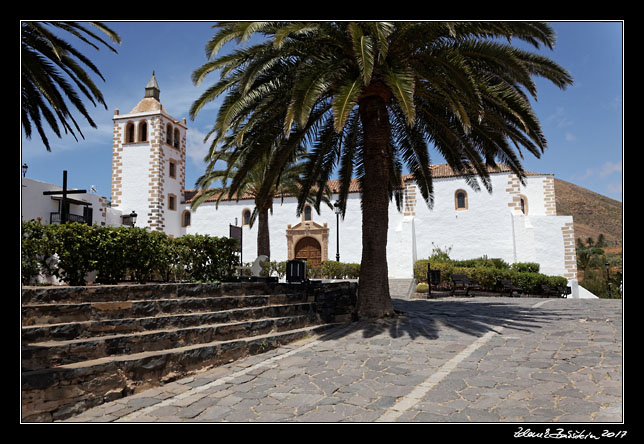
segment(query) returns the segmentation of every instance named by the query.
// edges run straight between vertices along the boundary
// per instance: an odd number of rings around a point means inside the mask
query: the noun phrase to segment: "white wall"
[[[429,257],[434,246],[451,249],[450,256],[455,259],[470,259],[486,255],[491,258],[501,258],[507,262],[540,262],[542,274],[561,275],[565,274],[563,238],[561,228],[572,221],[571,216],[546,216],[543,198],[543,176],[528,176],[526,187],[521,186],[519,192],[528,198],[528,217],[508,207],[513,197],[508,191],[508,174],[491,175],[493,194],[483,190],[476,192],[460,178],[434,179],[434,206],[431,211],[416,191],[415,216],[405,216],[396,209],[395,202],[390,203],[387,257],[390,277],[407,278],[413,276],[413,262]],[[216,211],[214,203],[205,203],[192,212],[191,225],[185,233],[229,236],[229,224],[241,223],[243,209],[253,209],[253,200],[242,200],[238,202],[223,201]],[[361,262],[362,247],[360,194],[354,193],[349,196],[345,220],[340,220],[340,258],[342,262]],[[276,199],[269,221],[272,260],[282,261],[288,259],[286,229],[289,224],[293,226],[302,220],[296,216],[296,198],[286,198],[283,203]],[[313,221],[321,225],[328,224],[329,231],[328,258],[333,261],[336,256],[336,217],[332,209],[322,205],[320,214],[313,212]],[[257,256],[257,221],[253,227],[243,226],[243,261],[252,262]],[[454,206],[454,194],[457,189],[464,189],[468,195],[468,210],[458,212]]]
[[[242,224],[242,212],[246,209],[253,210],[254,206],[253,200],[240,200],[239,202],[231,201],[222,201],[217,210],[214,203],[205,202],[196,209],[192,210],[191,221],[191,226],[186,229],[186,234],[208,234],[216,236],[229,236],[229,224],[234,224],[237,217],[237,226]],[[273,206],[273,213],[269,215],[269,225],[271,248],[271,260],[284,261],[288,259],[286,231],[289,224],[293,226],[302,221],[301,216],[296,216],[297,198],[285,198],[283,202],[279,199],[275,199]],[[351,194],[348,199],[346,216],[345,220],[340,219],[340,258],[342,262],[352,262],[359,263],[361,258],[361,217],[360,200],[358,194]],[[328,256],[331,261],[336,259],[336,216],[333,210],[323,203],[320,208],[320,214],[312,211],[312,220],[323,226],[326,222],[329,229]],[[251,262],[257,257],[257,235],[258,219],[252,227],[243,226],[243,262]],[[331,201],[335,201],[335,195]]]
[[[151,150],[149,142],[143,142],[132,144],[124,144],[121,156],[122,160],[121,173],[121,204],[117,207],[124,214],[129,214],[134,210],[138,215],[136,225],[140,227],[149,226],[150,222],[148,211],[149,205],[148,199],[149,179],[148,165],[150,161]]]
[[[507,175],[491,175],[493,194],[484,189],[477,192],[470,188],[463,179],[455,178],[434,179],[434,205],[431,211],[421,197],[417,199],[415,220],[417,255],[419,260],[430,256],[434,247],[451,250],[450,256],[454,259],[469,259],[486,255],[491,258],[502,258],[511,262],[513,254],[512,241],[512,224],[508,205],[509,197],[505,190],[507,186]],[[468,198],[468,210],[455,210],[454,193],[459,189],[466,191]]]
[[[22,178],[21,189],[21,210],[22,220],[27,221],[34,219],[40,218],[44,224],[49,224],[50,218],[50,213],[59,211],[58,200],[53,200],[51,195],[43,195],[43,191],[51,191],[62,190],[62,186],[52,184],[28,178]],[[119,210],[107,208],[107,198],[91,193],[83,193],[81,194],[72,194],[68,196],[73,199],[91,203],[91,207],[93,211],[92,219],[93,223],[100,225],[109,225],[118,226],[122,225]],[[83,215],[83,206],[79,205],[70,204],[70,213],[79,215]]]

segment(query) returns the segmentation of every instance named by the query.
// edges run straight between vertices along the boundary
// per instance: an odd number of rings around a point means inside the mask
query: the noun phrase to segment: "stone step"
[[[69,304],[99,302],[114,302],[114,295],[118,292],[118,301],[165,299],[190,298],[225,296],[260,295],[302,293],[297,287],[290,284],[280,283],[245,282],[246,283],[162,284],[127,285],[107,285],[80,287],[69,287],[65,286],[53,287],[24,286],[22,290],[22,304]]]
[[[128,355],[108,356],[89,361],[67,364],[56,367],[22,373],[22,388],[23,422],[44,422],[67,418],[99,404],[126,396],[162,383],[166,383],[199,369],[205,369],[231,362],[242,357],[265,352],[291,342],[309,337],[339,324],[332,323],[306,327],[297,329],[260,335],[255,337],[188,345],[177,348],[154,351],[145,351]]]
[[[148,351],[155,351],[182,347],[187,345],[254,337],[259,335],[301,328],[318,323],[317,317],[312,314],[285,317],[233,322],[178,328],[164,329],[142,332],[60,341],[35,342],[22,347],[22,371],[31,371],[79,362],[92,360],[107,356],[127,355]]]
[[[144,300],[122,300],[106,302],[48,303],[22,303],[22,326],[28,326],[42,324],[50,324],[144,317],[172,313],[191,313],[203,311],[227,310],[248,307],[257,307],[298,302],[306,302],[306,295],[300,294],[275,294],[273,295],[253,295],[202,297],[193,298],[187,297]]]
[[[389,279],[389,286],[390,296],[393,298],[410,299],[415,289],[416,281],[412,278],[408,279]]]
[[[63,419],[105,402],[185,376],[198,370],[230,362],[241,357],[259,353],[305,337],[351,319],[357,296],[357,283],[340,282],[310,285],[263,283],[199,284],[161,284],[125,286],[45,288],[31,287],[22,290],[22,419],[27,422]]]
[[[83,321],[52,324],[38,324],[22,327],[22,339],[23,343],[43,342],[53,340],[64,340],[148,331],[166,328],[194,326],[201,325],[255,319],[298,315],[315,312],[315,304],[308,302],[296,303],[232,309],[228,310],[209,311],[174,314],[164,314],[146,317],[129,318]]]

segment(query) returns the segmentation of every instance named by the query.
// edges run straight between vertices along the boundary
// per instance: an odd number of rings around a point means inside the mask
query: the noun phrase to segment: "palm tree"
[[[21,119],[26,138],[30,139],[32,134],[32,125],[34,125],[48,151],[52,150],[43,128],[43,117],[50,128],[58,137],[62,137],[58,120],[66,134],[70,133],[78,141],[72,125],[84,139],[79,126],[66,104],[66,99],[81,113],[92,127],[97,128],[74,86],[95,106],[97,102],[107,107],[102,94],[91,79],[81,64],[87,67],[101,78],[105,80],[96,66],[79,51],[57,35],[54,31],[61,31],[74,36],[98,50],[98,42],[116,53],[115,49],[98,35],[80,23],[72,22],[30,22],[26,21],[21,23]],[[120,36],[101,22],[88,22],[107,35],[111,41],[120,44]]]
[[[270,153],[265,153],[244,176],[238,187],[233,192],[229,182],[231,177],[243,177],[238,175],[238,166],[243,163],[243,159],[237,159],[231,152],[221,151],[212,159],[205,172],[198,180],[196,184],[200,190],[191,203],[191,208],[195,209],[204,202],[214,198],[217,206],[222,199],[254,198],[255,203],[248,226],[252,226],[258,218],[257,249],[257,255],[265,255],[270,258],[269,210],[272,214],[274,199],[279,198],[284,199],[285,197],[298,195],[300,191],[301,176],[304,166],[300,163],[291,163],[284,170],[278,179],[270,189],[268,198],[262,201],[258,201],[259,190],[264,184],[270,162]],[[215,169],[217,161],[224,161],[228,166],[223,169]],[[221,181],[221,186],[212,188],[212,185]],[[234,143],[234,138],[228,138],[227,143]],[[325,203],[330,206],[329,200],[325,198]],[[319,205],[317,209],[319,213]]]
[[[221,70],[221,79],[201,95],[192,108],[192,117],[207,103],[226,94],[209,137],[213,135],[212,148],[229,134],[243,135],[248,129],[264,125],[263,118],[270,113],[281,120],[284,142],[274,155],[268,177],[277,176],[297,141],[305,139],[313,142],[307,159],[299,210],[315,184],[319,187],[337,170],[341,183],[339,201],[343,212],[351,178],[356,174],[361,188],[362,210],[362,253],[357,312],[360,317],[380,317],[394,314],[388,288],[386,252],[389,202],[398,195],[403,165],[411,172],[426,204],[433,205],[429,149],[432,145],[455,171],[466,176],[470,186],[479,189],[478,180],[491,192],[489,168],[505,162],[524,184],[525,174],[520,161],[523,148],[539,158],[547,143],[527,96],[537,97],[533,76],[544,77],[562,89],[573,82],[570,74],[548,58],[511,46],[511,39],[524,40],[536,48],[553,46],[555,37],[551,27],[545,23],[457,22],[364,22],[233,22],[214,25],[219,29],[205,47],[211,60],[192,73],[196,84],[214,70]],[[264,41],[216,58],[216,54],[229,41],[245,42],[255,33],[264,34]],[[250,165],[241,165],[238,172],[243,175]],[[260,202],[267,194],[266,187],[259,192]]]

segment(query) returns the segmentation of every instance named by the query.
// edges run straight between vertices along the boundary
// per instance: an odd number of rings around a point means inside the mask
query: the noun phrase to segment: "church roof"
[[[168,113],[160,102],[159,96],[160,94],[160,89],[156,80],[154,70],[152,75],[145,88],[145,96],[130,112],[130,114],[161,111]]]
[[[448,164],[444,163],[445,164],[434,164],[430,166],[433,178],[441,178],[458,177],[465,176],[461,173],[455,172]],[[497,164],[497,168],[488,167],[488,174],[509,173],[513,173],[512,169],[508,166],[504,164]],[[403,181],[413,180],[413,175],[409,174],[406,174],[402,176]],[[529,171],[525,171],[526,176],[543,175],[543,173],[538,173]]]
[[[155,89],[160,90],[160,89],[156,80],[155,76],[155,72],[153,70],[152,76],[149,81],[145,88],[148,89]]]
[[[435,164],[430,166],[432,171],[432,178],[435,179],[455,177],[460,177],[464,174],[457,173],[447,164]],[[200,189],[186,189],[184,192],[185,203],[191,203],[199,193]],[[488,168],[489,174],[508,173],[512,173],[512,170],[507,165],[499,164],[497,168]],[[336,179],[327,181],[327,184],[332,193],[338,193],[340,189],[340,181]],[[359,183],[358,179],[353,178],[349,187],[349,193],[356,193],[360,192]],[[405,174],[401,176],[402,180],[401,189],[406,181],[413,181],[413,175],[409,174]],[[524,173],[528,176],[534,176],[545,175],[542,173],[527,171]],[[253,199],[254,197],[248,193],[239,197],[239,200]],[[206,199],[206,202],[215,202],[219,195]],[[233,198],[226,197],[221,200],[223,201],[238,200],[235,195]]]

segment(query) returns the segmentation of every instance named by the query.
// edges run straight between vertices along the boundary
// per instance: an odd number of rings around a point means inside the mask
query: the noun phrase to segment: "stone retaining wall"
[[[178,378],[205,367],[214,366],[275,348],[337,324],[351,321],[357,300],[357,282],[293,284],[252,282],[247,283],[195,284],[162,284],[62,287],[24,287],[22,291],[22,419],[28,422],[50,422],[77,414],[93,406]],[[165,326],[171,322],[175,330],[168,331]],[[229,316],[244,316],[243,319],[228,319]]]

